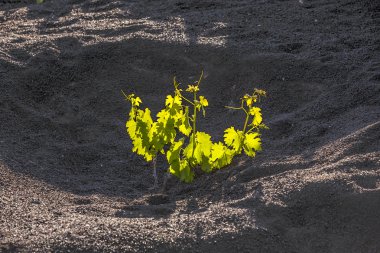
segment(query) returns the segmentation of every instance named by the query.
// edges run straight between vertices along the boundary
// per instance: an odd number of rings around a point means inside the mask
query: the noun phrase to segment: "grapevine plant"
[[[197,120],[200,112],[205,116],[205,109],[208,105],[208,100],[203,96],[198,95],[199,89],[203,74],[195,84],[188,85],[185,92],[191,96],[186,96],[174,77],[174,94],[166,96],[165,107],[157,113],[156,121],[152,119],[150,108],[141,109],[142,100],[133,94],[127,95],[123,92],[124,96],[132,105],[126,125],[127,131],[132,141],[133,147],[132,151],[144,157],[145,161],[153,163],[155,182],[157,187],[156,159],[159,154],[165,155],[169,166],[169,172],[185,182],[191,182],[194,177],[194,169],[198,168],[207,173],[224,167],[230,164],[235,156],[243,152],[250,157],[254,157],[257,151],[261,151],[260,129],[267,127],[262,123],[261,109],[255,105],[267,92],[255,88],[253,93],[244,95],[241,99],[240,107],[225,106],[229,109],[242,111],[246,114],[243,129],[236,129],[232,126],[224,130],[224,142],[212,142],[210,135],[197,129]]]

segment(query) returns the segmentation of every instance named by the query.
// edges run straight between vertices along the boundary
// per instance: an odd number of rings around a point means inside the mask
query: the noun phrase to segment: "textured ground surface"
[[[257,0],[219,1],[143,0],[128,1],[90,0],[47,0],[42,6],[26,1],[0,1],[0,252],[301,252],[354,252],[377,253],[380,249],[380,3],[370,0]],[[206,74],[201,90],[209,100],[208,120],[200,122],[200,127],[218,139],[229,125],[241,126],[243,115],[225,110],[222,106],[238,104],[240,96],[256,87],[267,89],[269,96],[262,104],[265,120],[270,129],[263,134],[263,151],[254,159],[240,158],[230,167],[212,174],[199,176],[191,186],[171,180],[165,195],[150,191],[153,181],[149,165],[130,152],[131,144],[125,132],[124,125],[129,107],[122,98],[120,90],[137,93],[154,112],[159,110],[167,93],[171,91],[171,81],[174,75],[184,83],[195,81],[202,68]],[[161,182],[166,164],[159,160]]]

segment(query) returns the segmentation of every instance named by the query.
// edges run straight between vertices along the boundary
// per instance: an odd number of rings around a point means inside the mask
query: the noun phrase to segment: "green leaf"
[[[173,143],[170,148],[167,152],[166,156],[167,158],[167,160],[170,166],[169,168],[169,172],[175,175],[180,178],[182,177],[186,177],[186,173],[181,172],[181,163],[180,154],[181,149],[184,143],[184,139],[181,139],[177,142],[173,142]],[[187,178],[185,178],[181,180],[185,180]],[[183,163],[182,166],[183,168]]]
[[[135,152],[140,155],[144,157],[146,161],[150,162],[153,158],[153,154],[151,153],[146,145],[146,144],[142,138],[135,138],[133,141],[133,147],[132,151]]]
[[[138,107],[139,107],[139,106],[142,102],[142,100],[138,97],[134,98],[132,98],[131,101],[132,105]]]
[[[257,107],[252,107],[251,109],[250,107],[249,114],[253,116],[253,118],[252,125],[255,126],[259,126],[261,124],[262,120],[262,118],[261,109]]]
[[[231,163],[235,153],[233,150],[231,150],[220,142],[213,144],[211,153],[211,157],[210,162],[212,162],[213,165],[212,166],[219,169],[228,165]]]
[[[169,94],[166,98],[165,105],[169,107],[171,107],[174,103],[174,98],[170,95]]]
[[[141,120],[147,124],[147,126],[149,126],[150,127],[153,123],[153,121],[151,117],[151,110],[150,112],[149,108],[146,108],[143,115],[142,116]]]
[[[237,132],[234,128],[235,127],[231,127],[225,130],[224,138],[224,142],[228,145],[227,146],[231,147],[238,153],[240,152],[242,144],[242,136],[243,132],[238,130]]]
[[[189,117],[189,109],[187,106],[185,109],[185,112],[182,118],[181,124],[179,126],[179,131],[186,136],[189,136],[192,130],[192,128],[190,124]]]
[[[194,173],[193,173],[189,164],[188,161],[184,160],[183,159],[180,163],[180,179],[185,182],[188,183],[189,183],[193,180],[194,176]]]
[[[169,150],[168,150],[166,155],[168,163],[170,164],[174,162],[175,161],[180,160],[180,153],[182,146],[184,143],[184,139],[182,138],[177,142],[173,142]]]
[[[220,142],[216,143],[214,143],[212,147],[211,157],[211,161],[213,161],[213,162],[222,157],[223,157],[224,154],[227,148],[227,147]]]
[[[180,178],[180,160],[175,160],[177,161],[174,161],[170,164],[169,168],[169,172],[179,178]]]
[[[252,96],[247,94],[245,94],[243,98],[243,101],[245,101],[247,106],[250,108],[252,105],[252,104],[256,102],[256,96]]]
[[[200,165],[201,166],[201,170],[207,173],[210,173],[212,170],[212,165],[209,157],[203,156],[202,161]]]
[[[194,177],[194,173],[191,170],[191,168],[188,161],[187,160],[183,160],[177,159],[179,160],[175,160],[170,164],[169,171],[170,173],[176,176],[181,180],[187,183],[191,182],[192,181]]]
[[[170,117],[170,113],[166,110],[165,109],[161,110],[161,111],[157,113],[157,121],[160,122],[166,122],[169,117]]]
[[[151,161],[156,154],[157,150],[152,147],[152,143],[150,142],[149,133],[153,123],[153,121],[150,115],[151,113],[147,107],[145,110],[135,109],[133,117],[130,117],[126,124],[127,131],[131,139],[132,139],[133,147],[132,151],[144,157],[146,161]],[[130,99],[136,99],[131,95]]]
[[[193,151],[194,147],[193,142],[193,137],[192,139],[193,134],[191,134],[189,138],[189,142],[187,146],[183,149],[183,154],[184,158],[189,160],[190,159],[193,157]]]
[[[244,144],[243,148],[245,152],[248,156],[253,157],[256,155],[256,151],[261,151],[261,140],[258,133],[249,133],[245,135]]]
[[[198,92],[199,91],[199,87],[196,85],[188,85],[188,88],[185,90],[188,92],[195,93],[193,92]]]
[[[166,98],[165,105],[169,108],[170,108],[176,105],[178,106],[182,105],[182,98],[180,96],[176,95],[174,97],[170,95],[169,94]]]
[[[204,107],[207,107],[208,105],[208,100],[203,96],[199,96],[200,101],[199,99],[200,104]]]
[[[148,136],[150,144],[151,142],[152,149],[158,152],[164,153],[164,151],[163,149],[166,144],[163,137],[162,136],[161,132],[159,132],[159,124],[161,123],[155,122],[154,122],[151,127]]]
[[[184,158],[190,161],[191,163],[198,164],[200,163],[202,158],[202,154],[199,149],[196,148],[196,145],[193,144],[193,134],[191,134],[189,138],[189,143],[185,149],[183,151]]]
[[[157,124],[157,130],[159,138],[161,138],[161,141],[165,143],[163,144],[167,144],[173,142],[176,136],[176,131],[174,127],[174,120],[172,119],[168,119],[168,120],[166,123],[160,122]]]
[[[203,132],[197,132],[196,135],[195,142],[195,146],[193,143],[193,135],[190,136],[190,141],[188,145],[184,150],[184,154],[185,158],[189,160],[192,166],[201,165],[203,160],[203,157],[210,157],[211,153],[212,142],[211,141],[211,136]]]
[[[212,144],[211,137],[209,134],[202,132],[197,132],[196,137],[197,146],[199,146],[199,148],[204,156],[209,157],[211,154],[211,150]]]
[[[174,104],[177,105],[181,106],[182,104],[182,99],[179,95],[175,95],[174,100]]]
[[[126,125],[127,131],[129,135],[132,140],[135,138],[136,134],[136,125],[137,127],[136,121],[132,120],[134,119],[129,119],[126,123]]]

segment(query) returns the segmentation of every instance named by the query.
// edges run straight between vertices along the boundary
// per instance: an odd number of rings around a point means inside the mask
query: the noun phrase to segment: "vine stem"
[[[225,108],[236,110],[242,110],[246,113],[246,117],[244,125],[243,132],[244,133],[246,132],[247,124],[248,126],[249,115],[248,111],[243,107],[243,102],[241,107],[239,107],[225,106]]]
[[[204,72],[203,71],[202,69],[200,77],[198,81],[197,86],[199,86],[201,81],[203,77]]]
[[[225,106],[225,108],[236,110],[240,110],[244,108],[241,107],[235,107],[229,106]]]
[[[193,146],[192,157],[194,157],[195,148],[196,130],[196,124],[197,110],[196,105],[197,97],[197,93],[198,92],[194,91],[194,97],[193,102],[192,104],[194,109],[193,118],[193,134],[192,138],[193,142]],[[197,87],[199,87],[200,84],[203,77],[204,71],[203,73],[203,69],[200,76],[200,77],[197,83]]]
[[[179,94],[182,99],[183,99],[189,103],[194,106],[194,103],[192,102],[181,94]]]
[[[153,165],[153,169],[154,183],[153,189],[156,189],[158,186],[158,180],[157,171],[156,167],[157,159],[155,156],[152,161]]]
[[[255,126],[251,127],[246,133],[250,133],[254,128],[255,130]]]
[[[193,137],[192,135],[193,142],[193,146],[192,157],[194,156],[195,148],[195,142],[196,126],[196,121],[197,111],[196,111],[197,109],[195,104],[196,102],[196,92],[194,92],[194,102],[193,106],[194,110],[193,117]]]
[[[243,134],[247,133],[246,132],[246,130],[249,118],[249,113],[246,112],[246,110],[244,110],[246,113],[246,117],[243,130]]]
[[[127,98],[128,100],[128,97],[122,89],[121,91],[122,93],[126,100]]]

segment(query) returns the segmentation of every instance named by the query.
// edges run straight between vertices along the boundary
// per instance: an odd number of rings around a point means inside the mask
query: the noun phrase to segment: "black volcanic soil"
[[[39,6],[32,1],[0,1],[0,252],[311,252],[350,252],[377,253],[380,249],[380,2],[371,0],[263,0],[251,1],[145,0],[123,1],[95,0],[47,0]],[[200,128],[212,134],[216,140],[220,139],[225,128],[232,125],[241,127],[244,115],[224,109],[224,105],[238,104],[241,96],[257,87],[267,90],[269,96],[262,104],[265,122],[271,128],[263,133],[263,151],[253,159],[239,157],[232,166],[208,175],[199,175],[191,185],[170,179],[165,192],[150,189],[153,183],[151,166],[131,152],[131,143],[124,129],[129,106],[123,99],[120,89],[138,94],[155,113],[162,107],[165,95],[171,92],[173,75],[185,84],[195,81],[203,68],[205,75],[201,90],[210,102],[206,119],[201,119]],[[159,162],[159,178],[162,185],[166,165],[162,158]]]

